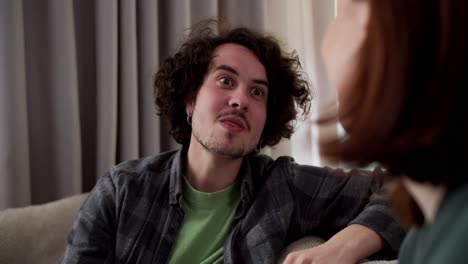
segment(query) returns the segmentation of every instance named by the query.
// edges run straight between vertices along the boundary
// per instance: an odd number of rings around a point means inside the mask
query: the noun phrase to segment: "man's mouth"
[[[220,119],[220,122],[225,123],[225,124],[230,126],[235,127],[242,129],[245,129],[246,125],[245,127],[244,121],[241,118],[233,116],[227,116]]]
[[[224,113],[226,114],[221,114],[218,118],[219,121],[226,129],[231,130],[234,132],[239,132],[245,130],[245,129],[250,130],[250,126],[246,119],[243,115],[242,113]]]

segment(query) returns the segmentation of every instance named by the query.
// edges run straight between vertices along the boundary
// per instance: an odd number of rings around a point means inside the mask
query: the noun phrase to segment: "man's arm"
[[[68,235],[66,249],[64,255],[59,261],[59,263],[113,263],[114,261],[115,229],[115,187],[109,173],[100,178],[96,185],[89,195],[75,218],[72,229]]]
[[[377,252],[383,248],[385,244],[384,240],[374,231],[364,226],[356,224],[352,224],[339,232],[332,237],[326,242],[319,246],[303,250],[293,252],[288,255],[283,263],[287,264],[300,263],[329,263],[352,264],[357,263],[361,260]]]
[[[292,168],[295,190],[298,214],[296,218],[301,229],[299,236],[317,235],[329,240],[321,246],[309,251],[317,255],[319,251],[323,251],[323,255],[327,255],[327,250],[334,251],[333,256],[340,257],[336,250],[339,245],[340,251],[345,257],[349,254],[354,255],[346,259],[359,260],[365,258],[385,248],[386,258],[391,258],[395,257],[405,233],[403,229],[393,216],[383,193],[383,174],[381,170],[370,171],[354,170],[348,172],[326,168],[320,168],[295,164]],[[361,245],[352,251],[354,245]],[[311,224],[316,224],[320,225],[316,228]]]

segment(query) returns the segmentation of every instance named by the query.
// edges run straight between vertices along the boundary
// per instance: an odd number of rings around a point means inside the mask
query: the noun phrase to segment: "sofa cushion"
[[[19,208],[6,209],[0,212],[0,263],[55,263],[65,250],[66,240],[66,236],[71,227],[75,215],[88,194],[86,193],[69,197],[49,203]]]

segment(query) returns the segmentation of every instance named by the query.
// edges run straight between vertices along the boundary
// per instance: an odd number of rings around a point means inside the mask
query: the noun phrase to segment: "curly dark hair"
[[[214,50],[219,46],[226,43],[232,43],[241,45],[251,50],[265,67],[269,85],[266,122],[262,135],[261,147],[275,145],[283,138],[290,138],[294,130],[294,122],[297,118],[299,108],[303,117],[307,116],[310,109],[311,97],[308,83],[303,77],[304,75],[296,52],[289,54],[283,52],[276,38],[242,27],[231,29],[225,25],[215,20],[206,20],[192,28],[188,38],[174,55],[165,59],[155,76],[153,85],[154,89],[155,103],[158,114],[168,118],[171,128],[169,132],[177,142],[183,145],[188,145],[191,133],[191,128],[186,121],[185,102],[194,100],[201,86],[213,57]],[[214,28],[213,25],[218,26],[218,34]]]

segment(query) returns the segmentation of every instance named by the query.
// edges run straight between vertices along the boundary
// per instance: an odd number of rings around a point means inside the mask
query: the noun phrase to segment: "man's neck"
[[[242,158],[236,159],[230,159],[216,154],[200,146],[198,147],[190,145],[188,149],[185,174],[190,185],[195,189],[202,192],[215,192],[224,189],[232,184],[236,179],[242,163]]]

